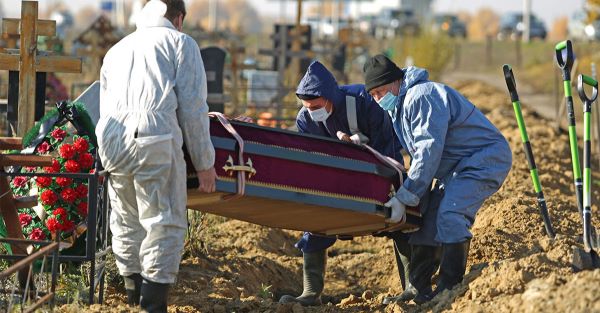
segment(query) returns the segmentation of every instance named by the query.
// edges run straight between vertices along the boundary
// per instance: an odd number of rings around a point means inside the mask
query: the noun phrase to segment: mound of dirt
[[[581,247],[581,222],[575,203],[568,136],[555,130],[550,122],[541,118],[525,107],[523,111],[551,216],[558,236],[552,241],[546,237],[542,221],[538,211],[529,172],[513,110],[506,92],[475,81],[457,83],[455,87],[477,105],[503,133],[509,141],[513,152],[513,167],[501,190],[485,202],[472,229],[474,236],[471,246],[468,275],[458,287],[439,296],[430,303],[420,306],[413,303],[382,306],[381,301],[384,296],[401,292],[391,241],[382,238],[364,237],[349,241],[340,241],[330,248],[324,299],[329,304],[316,308],[304,308],[298,305],[280,305],[275,302],[284,293],[300,294],[302,286],[301,255],[293,246],[301,233],[266,228],[237,221],[221,221],[216,219],[214,225],[209,223],[198,237],[202,240],[202,248],[187,253],[182,263],[179,280],[172,290],[169,312],[434,312],[450,311],[471,312],[588,312],[600,310],[600,293],[596,290],[600,283],[600,270],[572,273],[571,262],[573,246]],[[110,292],[106,305],[100,309],[125,312],[122,293]],[[598,199],[598,192],[594,190],[593,198]],[[90,310],[97,311],[99,307],[94,305]],[[188,244],[200,246],[200,241]]]

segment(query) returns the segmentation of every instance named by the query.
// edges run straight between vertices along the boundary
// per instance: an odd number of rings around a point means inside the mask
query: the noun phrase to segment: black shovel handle
[[[577,87],[579,95],[582,101],[586,102],[587,103],[591,103],[595,101],[597,99],[598,95],[598,81],[591,77],[586,75],[580,74],[578,77],[578,82]],[[584,84],[592,87],[592,94],[591,98],[587,96],[587,95],[584,88]]]
[[[574,56],[572,46],[572,44],[570,40],[566,40],[566,41],[559,42],[555,47],[556,58],[557,60],[558,65],[561,69],[570,71],[574,61]],[[566,59],[563,59],[562,50],[566,49],[567,55],[566,54]]]
[[[512,103],[513,102],[519,101],[519,98],[516,87],[516,83],[512,69],[510,65],[504,63],[503,68],[504,76],[506,83],[511,99]]]

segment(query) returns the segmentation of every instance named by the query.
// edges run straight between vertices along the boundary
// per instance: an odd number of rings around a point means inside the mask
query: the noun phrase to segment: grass
[[[261,284],[261,289],[259,292],[258,297],[264,299],[273,299],[274,296],[271,290],[272,286],[273,285],[266,285],[262,283]]]

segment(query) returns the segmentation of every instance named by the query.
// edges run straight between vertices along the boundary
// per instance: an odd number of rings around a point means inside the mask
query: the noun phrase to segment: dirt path
[[[324,300],[329,303],[316,309],[273,303],[283,294],[289,292],[297,294],[301,291],[301,256],[293,246],[300,233],[265,228],[237,221],[224,221],[214,218],[205,219],[203,231],[193,234],[202,240],[189,243],[178,283],[173,289],[169,312],[440,312],[444,311],[467,312],[600,312],[600,270],[573,273],[571,267],[572,246],[581,246],[580,220],[575,206],[567,136],[554,130],[549,121],[525,108],[524,113],[552,218],[558,235],[554,242],[547,239],[536,206],[528,170],[513,112],[505,91],[475,80],[453,84],[483,110],[509,140],[513,153],[513,168],[501,190],[487,201],[479,212],[474,227],[467,275],[463,283],[452,291],[444,293],[429,304],[418,306],[413,303],[384,306],[379,303],[385,295],[401,292],[393,257],[391,242],[382,238],[365,237],[339,242],[330,249]],[[89,311],[104,312],[111,309],[125,313],[122,290],[111,288],[107,307],[93,306]],[[598,199],[599,192],[595,189],[593,198]],[[598,209],[594,202],[594,213]]]

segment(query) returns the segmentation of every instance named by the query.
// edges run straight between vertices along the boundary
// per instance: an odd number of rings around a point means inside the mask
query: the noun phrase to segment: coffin
[[[415,231],[421,223],[421,216],[418,208],[411,207],[407,209],[406,223],[389,224],[384,221],[390,214],[389,209],[383,206],[400,184],[400,178],[397,170],[374,155],[368,148],[332,139],[240,122],[230,121],[230,125],[224,126],[222,119],[211,117],[210,125],[211,137],[216,152],[215,167],[218,177],[216,186],[217,192],[210,194],[197,192],[198,182],[194,169],[186,153],[188,196],[188,208],[270,227],[311,232],[326,235],[365,235],[390,230]],[[231,132],[231,128],[238,136],[237,140]],[[240,186],[240,180],[245,180],[245,186]],[[240,158],[240,147],[244,149]],[[244,195],[239,195],[241,187]]]

